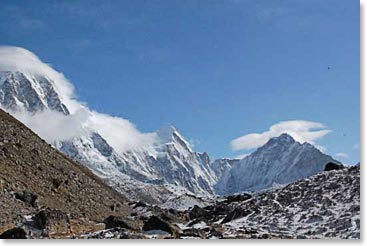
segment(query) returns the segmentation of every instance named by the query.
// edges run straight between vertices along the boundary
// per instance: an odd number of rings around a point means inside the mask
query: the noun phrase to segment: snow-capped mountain
[[[65,105],[61,101],[54,87],[54,82],[46,77],[44,76],[37,76],[19,72],[1,71],[0,74],[0,104],[6,109],[15,111],[23,108],[30,112],[42,111],[47,108],[67,115],[69,112]]]
[[[320,172],[324,170],[325,166],[328,162],[337,162],[331,157],[323,153],[309,143],[302,143],[297,142],[289,135],[284,133],[278,137],[272,138],[264,145],[248,156],[239,161],[232,164],[229,170],[227,169],[218,181],[215,187],[218,194],[229,194],[244,191],[255,191],[272,187],[281,184],[286,184],[312,175]]]
[[[52,143],[55,147],[69,156],[90,168],[93,172],[104,179],[112,186],[132,199],[144,200],[153,203],[160,203],[168,199],[170,195],[175,194],[189,193],[205,195],[214,194],[213,186],[216,180],[215,173],[211,170],[209,156],[205,153],[197,153],[192,151],[188,143],[173,126],[163,127],[154,133],[154,142],[150,145],[138,148],[133,148],[123,152],[116,151],[101,134],[91,126],[85,126],[84,133],[69,140],[58,140]],[[24,111],[34,114],[47,110],[57,112],[67,116],[71,115],[70,111],[57,91],[54,81],[46,76],[28,74],[17,71],[1,71],[0,76],[0,104],[2,108],[11,112]]]
[[[271,187],[277,184],[283,184],[307,177],[323,170],[326,163],[334,160],[307,143],[301,144],[293,140],[289,135],[285,134],[271,140],[252,154],[240,160],[222,159],[211,162],[207,153],[198,153],[192,150],[189,144],[173,126],[167,126],[151,133],[141,133],[127,120],[102,114],[91,110],[84,104],[73,98],[73,87],[65,77],[40,60],[32,53],[24,49],[15,47],[2,47],[0,51],[0,107],[12,114],[56,148],[86,166],[118,191],[135,200],[143,200],[149,203],[163,203],[175,196],[185,195],[210,196],[216,193],[225,194],[243,191],[252,191]]]

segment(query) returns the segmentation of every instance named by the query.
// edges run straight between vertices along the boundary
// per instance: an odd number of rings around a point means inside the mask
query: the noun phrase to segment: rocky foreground
[[[163,209],[156,206],[150,206],[141,202],[128,203],[133,212],[125,218],[114,216],[110,216],[96,224],[94,228],[86,232],[76,233],[72,231],[62,234],[46,234],[47,230],[57,230],[61,223],[65,229],[70,226],[68,219],[50,214],[31,216],[24,216],[24,220],[15,231],[4,233],[21,235],[25,238],[56,238],[105,239],[145,239],[156,238],[187,239],[191,238],[206,239],[270,239],[274,238],[293,239],[321,238],[338,239],[360,239],[360,174],[359,167],[351,167],[340,170],[326,171],[306,179],[288,185],[280,189],[258,193],[250,194],[244,193],[226,197],[208,206],[202,208],[197,206],[185,211],[179,211],[172,209]],[[40,230],[33,227],[42,221],[46,225],[47,229]],[[134,220],[142,221],[141,227],[131,224]]]

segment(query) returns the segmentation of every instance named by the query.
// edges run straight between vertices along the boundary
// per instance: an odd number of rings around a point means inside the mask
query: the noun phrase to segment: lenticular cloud
[[[266,131],[259,133],[253,133],[242,136],[235,139],[231,141],[231,146],[233,150],[247,150],[259,147],[263,145],[271,138],[279,136],[283,133],[287,133],[293,137],[297,141],[303,143],[308,142],[315,145],[315,141],[321,138],[327,134],[331,132],[331,130],[326,128],[326,126],[321,123],[309,121],[301,120],[293,120],[291,121],[283,121],[273,125]]]

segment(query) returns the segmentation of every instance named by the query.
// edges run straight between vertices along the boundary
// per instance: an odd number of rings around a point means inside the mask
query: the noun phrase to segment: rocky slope
[[[272,138],[264,145],[248,156],[239,161],[234,161],[232,165],[227,165],[228,161],[224,163],[224,171],[217,183],[215,188],[218,194],[230,194],[243,191],[255,191],[268,188],[282,184],[286,184],[312,175],[323,171],[325,166],[329,162],[337,162],[331,157],[323,153],[309,143],[302,143],[296,142],[289,134],[283,134],[278,137]],[[219,166],[223,166],[223,163],[218,163]]]
[[[0,188],[0,233],[25,221],[40,213],[50,213],[64,221],[63,228],[54,229],[64,235],[94,228],[97,222],[110,215],[118,215],[127,218],[132,210],[127,204],[127,200],[108,186],[86,168],[76,163],[52,147],[21,123],[6,113],[0,110]]]
[[[188,210],[180,211],[171,208],[164,209],[140,203],[134,203],[134,217],[144,217],[144,224],[140,231],[132,235],[123,228],[113,228],[80,235],[80,238],[175,238],[190,239],[194,238],[201,239],[275,239],[279,238],[286,239],[360,239],[360,175],[359,166],[337,170],[325,171],[306,179],[300,180],[278,189],[264,192],[235,194],[212,201],[205,201],[209,204],[195,205]]]
[[[222,222],[225,227],[225,234],[230,235],[234,233],[238,235],[239,231],[252,229],[255,233],[249,233],[262,237],[301,238],[313,238],[356,239],[360,239],[360,172],[359,167],[351,167],[345,169],[319,173],[309,178],[290,184],[279,190],[257,194],[252,199],[236,204],[231,213],[226,216]],[[241,237],[248,237],[248,235],[241,235]]]

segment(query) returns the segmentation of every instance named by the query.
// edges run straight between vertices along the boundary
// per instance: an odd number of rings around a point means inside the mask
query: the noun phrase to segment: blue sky
[[[346,153],[338,159],[347,163],[359,162],[360,125],[359,106],[359,1],[341,0],[287,0],[280,1],[253,0],[139,1],[2,1],[0,3],[0,44],[24,47],[38,55],[44,61],[49,63],[73,82],[80,100],[87,102],[91,109],[129,119],[142,131],[150,132],[166,124],[174,124],[182,134],[193,143],[195,150],[209,152],[212,158],[229,157],[251,152],[251,148],[235,152],[231,147],[230,141],[247,134],[266,132],[271,126],[282,121],[304,120],[322,123],[332,132],[317,140],[317,145],[323,146],[328,154]]]

